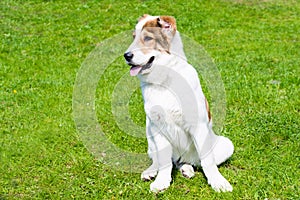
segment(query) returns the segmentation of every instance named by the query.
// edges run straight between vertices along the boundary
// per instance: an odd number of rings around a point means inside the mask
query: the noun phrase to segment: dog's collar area
[[[153,62],[155,58],[155,56],[152,56],[145,65],[137,65],[130,63],[128,64],[131,66],[130,70],[130,74],[131,76],[135,76],[141,72],[142,71],[150,68],[151,67]]]

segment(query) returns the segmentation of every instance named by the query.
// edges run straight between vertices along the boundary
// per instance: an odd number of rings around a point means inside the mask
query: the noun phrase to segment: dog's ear
[[[160,24],[160,25],[164,31],[171,33],[173,36],[176,32],[176,21],[174,17],[170,16],[160,16],[157,20],[158,24]]]

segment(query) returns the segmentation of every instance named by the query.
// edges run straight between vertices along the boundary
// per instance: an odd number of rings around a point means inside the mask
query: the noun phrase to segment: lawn
[[[96,1],[52,1],[32,0],[24,1],[0,0],[0,185],[0,200],[13,199],[271,199],[300,199],[300,139],[299,135],[300,112],[300,2],[295,0],[288,1],[280,0],[219,0],[183,1],[177,0],[161,2],[152,0],[142,1]],[[127,160],[139,163],[144,158],[147,148],[143,127],[145,122],[141,94],[137,86],[137,80],[128,76],[128,69],[121,54],[108,44],[127,45],[127,40],[116,42],[113,38],[123,33],[130,33],[134,26],[138,17],[145,13],[156,15],[171,15],[176,17],[178,30],[184,35],[201,45],[212,59],[219,73],[226,92],[226,114],[218,134],[228,136],[235,144],[235,152],[232,158],[220,167],[220,171],[234,187],[233,193],[216,193],[210,188],[200,168],[192,180],[185,179],[175,170],[173,174],[173,182],[168,190],[159,194],[149,192],[149,182],[141,182],[139,173],[133,173],[143,169],[125,168],[115,165],[116,161],[123,162]],[[91,77],[99,77],[92,86],[78,92],[80,78],[91,57],[96,59],[96,65],[107,61],[110,55],[115,59],[103,70],[94,70]],[[119,113],[118,107],[111,106],[125,103],[114,101],[116,90],[122,95],[129,95],[128,116],[137,129],[127,133],[116,117]],[[105,150],[107,142],[114,144],[117,149],[128,152],[132,157],[115,157],[107,161],[98,149],[87,145],[89,141]],[[97,124],[105,135],[100,138],[83,128],[77,120]],[[95,58],[92,52],[104,46],[111,47],[112,55],[102,54]],[[206,94],[211,102],[215,101],[204,76],[199,74]],[[90,92],[96,92],[91,102],[76,98],[81,91],[83,97]],[[119,82],[124,79],[133,84],[127,88]],[[81,100],[86,103],[82,113],[78,104]],[[94,114],[97,121],[85,117]],[[86,107],[91,107],[88,114],[84,112]],[[86,76],[87,82],[91,82],[90,76]],[[106,150],[111,155],[114,150]]]

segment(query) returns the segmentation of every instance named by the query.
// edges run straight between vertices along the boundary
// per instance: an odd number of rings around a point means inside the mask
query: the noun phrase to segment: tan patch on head
[[[167,34],[163,32],[162,28],[156,26],[154,22],[150,23],[152,24],[148,24],[149,26],[143,28],[141,36],[141,40],[144,45],[145,46],[150,48],[155,49],[160,51],[169,53],[170,47],[171,39]],[[152,38],[152,39],[147,41],[147,38]]]
[[[148,27],[161,27],[159,23],[158,24],[158,20],[159,18],[156,19],[147,21],[144,25],[143,28]]]
[[[176,33],[176,27],[177,29],[176,24],[176,19],[174,17],[168,16],[161,16],[160,19],[164,22],[168,24],[172,27],[172,31],[174,32],[175,31]]]
[[[161,16],[157,18],[152,20],[147,21],[144,25],[143,28],[148,27],[159,27],[165,30],[169,30],[173,35],[176,33],[176,21],[174,17],[168,16]],[[149,16],[148,14],[146,17]],[[145,18],[144,16],[143,18]]]
[[[169,53],[171,43],[172,39],[176,32],[176,21],[174,17],[168,16],[152,16],[145,14],[143,16],[139,18],[140,27],[135,30],[136,31],[140,29],[141,29],[140,35],[135,33],[137,32],[133,32],[133,38],[137,35],[139,35],[139,40],[137,40],[137,42],[138,46],[143,47],[142,49],[143,53],[147,53],[152,49],[158,50],[164,52]]]

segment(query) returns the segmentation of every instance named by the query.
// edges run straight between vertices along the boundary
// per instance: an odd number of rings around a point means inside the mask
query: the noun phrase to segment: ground
[[[0,199],[176,199],[180,198],[191,199],[298,199],[300,194],[299,154],[300,62],[300,1],[269,0],[265,1],[252,0],[172,1],[149,1],[47,1],[35,0],[23,1],[1,0],[0,5],[0,173]],[[138,17],[145,13],[156,15],[171,15],[176,17],[178,30],[202,45],[213,60],[220,73],[226,92],[226,116],[223,129],[219,134],[229,137],[235,145],[235,152],[232,158],[220,167],[220,171],[234,187],[233,193],[216,193],[209,186],[199,168],[195,176],[191,181],[184,178],[175,170],[173,174],[173,181],[169,189],[163,193],[155,195],[149,192],[149,182],[142,182],[138,173],[121,172],[106,165],[89,152],[79,136],[74,120],[72,105],[73,91],[76,77],[84,60],[102,41],[122,32],[133,29]],[[111,95],[115,85],[122,75],[129,70],[121,55],[104,72],[102,81],[97,84],[97,92],[95,106],[99,123],[111,142],[128,151],[140,153],[146,153],[146,138],[136,138],[123,132],[116,123],[111,108]],[[144,115],[142,101],[139,89],[130,98],[130,115],[135,123],[144,126]],[[207,86],[203,80],[204,91],[210,96]]]

